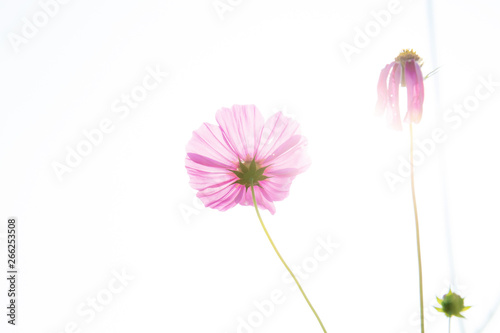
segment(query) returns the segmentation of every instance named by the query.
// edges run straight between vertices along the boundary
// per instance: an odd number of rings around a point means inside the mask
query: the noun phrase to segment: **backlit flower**
[[[298,123],[278,112],[266,121],[254,105],[234,105],[232,109],[224,108],[217,111],[216,116],[217,125],[205,123],[197,130],[193,132],[193,136],[187,146],[187,155],[185,163],[190,179],[190,183],[205,206],[224,211],[238,204],[245,205],[253,205],[252,195],[249,187],[254,186],[256,199],[259,207],[269,210],[273,215],[275,211],[274,202],[287,198],[292,180],[309,167],[310,161],[305,149],[308,141],[300,135]]]
[[[402,130],[402,125],[399,106],[399,86],[407,87],[407,112],[404,121],[408,123],[419,123],[421,119],[424,97],[424,87],[423,83],[424,79],[420,68],[422,60],[413,50],[403,50],[395,59],[395,61],[385,66],[382,70],[379,78],[377,90],[378,90],[378,99],[376,109],[376,114],[381,115],[387,110],[387,119],[389,124],[393,129]]]

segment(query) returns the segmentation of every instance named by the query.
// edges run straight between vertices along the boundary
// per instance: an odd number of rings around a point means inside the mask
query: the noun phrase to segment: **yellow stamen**
[[[415,60],[415,62],[419,62],[422,60],[421,59],[416,53],[413,49],[405,49],[400,52],[400,53],[395,59],[396,61],[401,62],[405,62],[409,60]]]

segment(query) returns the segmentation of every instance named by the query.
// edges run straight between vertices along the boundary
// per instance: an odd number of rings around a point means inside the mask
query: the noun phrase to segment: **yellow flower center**
[[[400,52],[400,53],[395,59],[396,61],[401,62],[405,62],[409,60],[416,60],[414,61],[418,63],[422,60],[416,53],[413,49],[405,49]]]

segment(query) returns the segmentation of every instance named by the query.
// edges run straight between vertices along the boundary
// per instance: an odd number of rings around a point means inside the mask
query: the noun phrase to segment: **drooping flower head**
[[[464,306],[464,299],[455,293],[451,293],[451,288],[448,293],[444,295],[442,299],[437,297],[437,302],[443,307],[441,308],[435,307],[439,312],[443,312],[447,317],[456,316],[461,318],[465,318],[460,312],[468,310],[472,306]]]
[[[395,59],[395,61],[385,66],[381,72],[378,83],[378,99],[376,109],[376,114],[381,115],[387,110],[387,119],[391,128],[398,130],[402,130],[402,125],[399,106],[399,86],[407,87],[407,112],[404,121],[408,123],[419,123],[421,119],[424,99],[424,87],[423,82],[424,80],[421,69],[422,59],[412,50],[405,49]]]
[[[205,206],[224,211],[238,204],[245,205],[253,205],[252,195],[249,187],[253,185],[258,206],[275,213],[274,201],[279,201],[287,198],[292,180],[309,167],[310,161],[305,149],[308,141],[300,134],[298,123],[279,112],[275,114],[266,121],[254,105],[234,105],[232,109],[224,108],[217,111],[216,116],[217,125],[205,123],[197,130],[193,132],[193,136],[187,146],[187,155],[185,163],[190,179],[190,183]]]

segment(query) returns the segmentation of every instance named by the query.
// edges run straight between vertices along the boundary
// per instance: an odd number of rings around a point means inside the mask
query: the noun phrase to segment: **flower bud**
[[[442,299],[437,297],[437,302],[443,307],[441,308],[435,307],[437,311],[442,312],[448,317],[455,316],[462,318],[465,318],[460,312],[468,310],[472,306],[464,306],[464,298],[463,298],[456,294],[451,292],[451,288],[448,293],[444,295]]]

